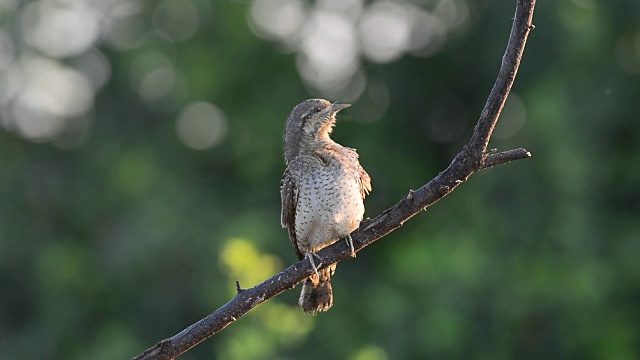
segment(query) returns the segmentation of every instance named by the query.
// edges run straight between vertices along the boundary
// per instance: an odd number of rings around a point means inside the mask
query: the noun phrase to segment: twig
[[[246,290],[242,288],[241,287],[239,280],[237,280],[235,281],[236,285],[236,289],[237,293],[238,294],[242,292]]]
[[[481,169],[484,169],[516,160],[525,159],[531,157],[531,153],[526,150],[522,148],[517,148],[519,149],[515,149],[497,153],[488,154],[483,163]]]
[[[487,145],[515,78],[529,32],[533,27],[531,21],[536,0],[518,0],[513,24],[508,44],[497,79],[485,105],[470,141],[453,160],[447,168],[432,180],[417,190],[412,191],[395,205],[373,219],[366,219],[352,235],[354,248],[356,252],[401,226],[409,219],[447,195],[474,173],[483,169],[515,160],[531,157],[530,153],[523,149],[516,149],[498,153],[487,153]],[[237,295],[226,304],[213,313],[170,338],[162,341],[134,358],[134,360],[151,359],[173,359],[204,340],[214,335],[261,303],[294,286],[311,275],[313,271],[308,261],[303,259],[267,280],[249,289],[241,289],[237,282]],[[322,268],[351,257],[351,253],[345,241],[339,241],[317,253],[323,260]]]

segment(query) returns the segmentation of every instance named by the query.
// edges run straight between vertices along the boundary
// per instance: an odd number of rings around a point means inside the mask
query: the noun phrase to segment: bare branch
[[[514,81],[529,32],[533,28],[532,19],[535,0],[518,0],[515,16],[508,44],[497,79],[485,105],[470,141],[443,172],[417,190],[411,191],[395,205],[373,219],[366,219],[352,235],[354,247],[356,252],[401,226],[409,219],[447,195],[474,173],[483,169],[511,161],[531,157],[530,153],[523,149],[518,149],[497,153],[487,153],[488,142]],[[238,293],[233,299],[213,313],[170,338],[162,341],[134,358],[134,360],[151,359],[173,359],[223,329],[259,304],[293,287],[311,275],[313,271],[308,261],[303,259],[267,280],[249,289],[241,289],[237,282]],[[324,260],[320,269],[350,257],[350,251],[345,241],[339,241],[317,253]]]
[[[484,169],[498,165],[507,163],[511,161],[517,160],[524,159],[531,157],[531,153],[526,150],[522,148],[517,148],[519,149],[515,149],[497,153],[491,153],[487,155],[482,164],[481,169]]]

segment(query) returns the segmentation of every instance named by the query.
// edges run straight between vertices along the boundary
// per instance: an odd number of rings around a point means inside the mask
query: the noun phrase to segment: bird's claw
[[[345,235],[345,239],[349,248],[351,252],[351,257],[355,258],[356,256],[356,254],[353,243],[353,240],[350,234],[349,233],[346,237]]]
[[[312,268],[314,271],[316,276],[319,278],[319,274],[317,268],[318,267],[322,265],[322,258],[318,255],[316,253],[309,251],[311,252],[307,252],[306,257],[307,258],[308,258]],[[313,259],[314,257],[318,259],[319,261],[319,265],[318,263],[317,267]]]

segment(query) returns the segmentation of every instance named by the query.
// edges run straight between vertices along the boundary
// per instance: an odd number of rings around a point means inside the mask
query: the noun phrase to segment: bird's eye
[[[319,113],[321,110],[321,108],[320,107],[316,107],[312,109],[307,113],[307,114],[302,117],[303,121],[306,121],[310,119],[312,115]]]

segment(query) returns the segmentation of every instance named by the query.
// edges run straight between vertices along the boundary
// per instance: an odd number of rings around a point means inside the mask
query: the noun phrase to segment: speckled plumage
[[[314,253],[348,235],[357,228],[364,215],[364,198],[371,189],[370,177],[359,163],[357,151],[342,146],[330,139],[329,135],[335,123],[335,113],[349,105],[333,104],[321,99],[309,99],[296,106],[288,117],[285,132],[285,161],[287,165],[281,184],[282,214],[282,226],[287,228],[296,253],[299,259],[308,258],[313,262],[317,257]],[[305,281],[298,304],[308,313],[315,313],[328,310],[333,304],[333,298],[330,277],[335,270],[335,264],[318,272]]]

